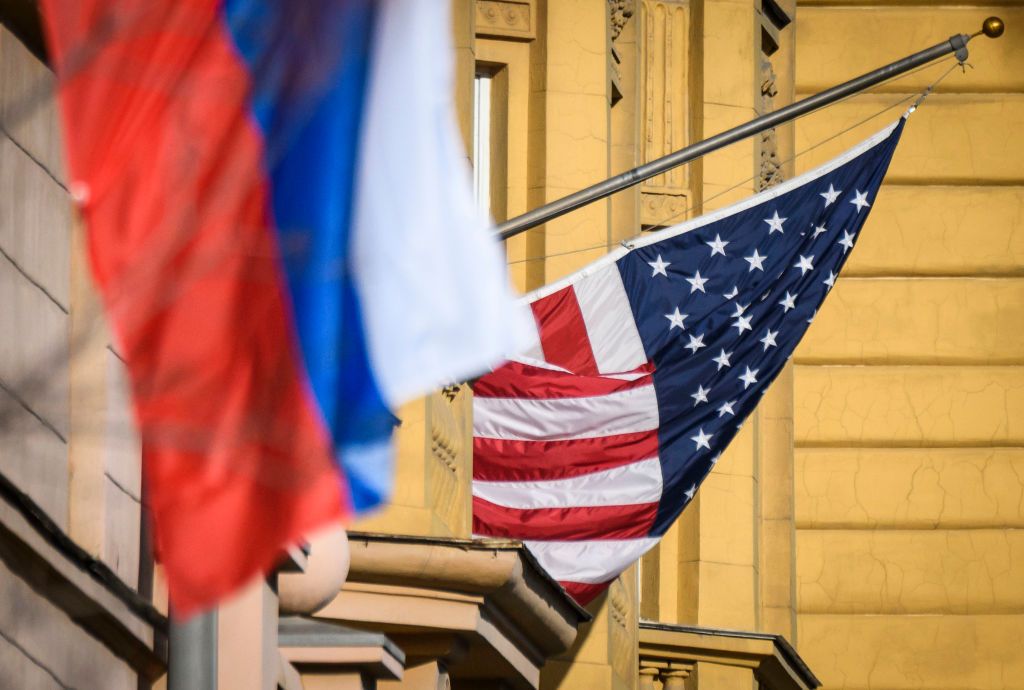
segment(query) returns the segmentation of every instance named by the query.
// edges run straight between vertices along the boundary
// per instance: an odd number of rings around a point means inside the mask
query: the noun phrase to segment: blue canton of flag
[[[694,497],[698,487],[791,356],[838,276],[868,215],[906,121],[902,119],[845,154],[815,170],[733,206],[630,243],[595,264],[530,296],[541,347],[480,379],[474,386],[474,531],[477,535],[522,538],[543,566],[581,602],[588,601],[660,538]]]

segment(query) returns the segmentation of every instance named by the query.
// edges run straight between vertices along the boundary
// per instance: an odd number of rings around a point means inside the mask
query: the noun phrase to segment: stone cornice
[[[540,668],[546,660],[564,651],[574,642],[578,626],[591,618],[535,562],[520,542],[500,540],[464,540],[357,533],[349,533],[351,564],[348,579],[338,596],[315,614],[317,618],[383,631],[413,656],[429,653],[411,651],[433,638],[444,637],[453,643],[433,653],[444,657],[454,678],[462,673],[478,675],[490,662],[495,678],[503,678],[516,687],[537,687]]]

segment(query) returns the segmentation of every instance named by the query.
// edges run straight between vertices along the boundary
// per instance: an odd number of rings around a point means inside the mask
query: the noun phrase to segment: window
[[[474,194],[479,208],[485,213],[491,214],[491,156],[492,90],[494,75],[488,72],[478,72],[474,78],[473,128]]]

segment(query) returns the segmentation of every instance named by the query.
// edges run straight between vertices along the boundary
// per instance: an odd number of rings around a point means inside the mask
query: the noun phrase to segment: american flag
[[[476,536],[521,539],[545,569],[579,602],[586,604],[659,539],[680,514],[791,355],[835,281],[867,217],[903,129],[903,118],[829,163],[735,205],[629,243],[572,276],[528,296],[539,332],[539,346],[474,383],[473,531]]]

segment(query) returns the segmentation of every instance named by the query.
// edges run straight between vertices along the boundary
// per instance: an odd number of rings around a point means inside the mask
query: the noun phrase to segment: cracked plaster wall
[[[800,652],[828,688],[1024,688],[1024,387],[1024,83],[1024,37],[1008,32],[1001,41],[971,43],[973,70],[952,73],[911,118],[884,185],[848,267],[795,357],[794,404],[798,635]],[[1013,2],[990,8],[978,3],[933,7],[925,3],[837,2],[814,0],[799,3],[797,39],[797,90],[806,95],[954,34],[970,31],[991,13],[1024,25],[1024,8]],[[945,63],[808,117],[796,126],[797,151],[849,127],[850,131],[798,160],[798,170],[806,170],[881,127],[906,105],[862,125],[859,121],[934,81],[949,66]]]

